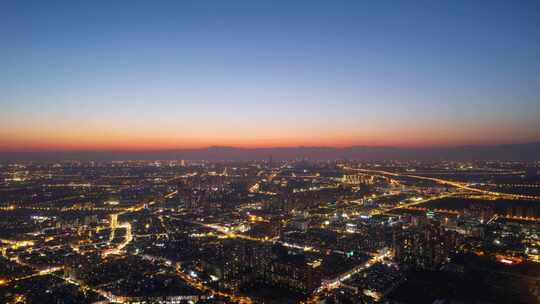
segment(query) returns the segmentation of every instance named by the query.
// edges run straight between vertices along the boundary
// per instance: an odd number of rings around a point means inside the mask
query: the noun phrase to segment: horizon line
[[[367,145],[363,144],[342,146],[334,145],[317,145],[279,146],[262,146],[218,145],[209,145],[197,147],[160,148],[153,149],[149,148],[133,149],[134,148],[88,149],[42,149],[38,148],[20,149],[4,149],[0,148],[0,153],[88,153],[106,153],[123,152],[134,153],[157,152],[178,151],[182,150],[187,151],[218,149],[254,150],[285,149],[332,149],[369,148],[398,149],[402,150],[415,149],[433,149],[479,147],[497,147],[517,145],[529,145],[540,144],[540,141],[532,141],[528,142],[506,143],[480,144],[461,144],[419,145]]]

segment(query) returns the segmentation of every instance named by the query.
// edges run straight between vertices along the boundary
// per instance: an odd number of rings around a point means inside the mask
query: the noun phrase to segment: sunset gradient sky
[[[148,1],[1,1],[0,8],[0,150],[67,150],[164,149],[223,145],[244,147],[373,145],[380,146],[419,146],[540,142],[540,1],[372,1]]]

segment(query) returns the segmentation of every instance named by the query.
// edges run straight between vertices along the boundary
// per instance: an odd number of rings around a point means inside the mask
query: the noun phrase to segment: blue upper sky
[[[115,148],[125,147],[141,148],[199,146],[218,144],[249,146],[282,145],[407,145],[472,144],[540,141],[540,1],[325,1],[1,1],[0,7],[0,148],[14,149]]]

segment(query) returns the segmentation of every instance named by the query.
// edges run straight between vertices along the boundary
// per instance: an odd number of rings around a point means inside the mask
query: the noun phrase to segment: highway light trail
[[[373,173],[381,175],[387,175],[397,177],[406,177],[418,179],[431,181],[435,182],[439,184],[451,186],[461,189],[493,196],[501,198],[514,199],[521,199],[540,200],[540,196],[536,196],[515,194],[504,193],[492,191],[484,190],[476,188],[470,186],[466,183],[458,182],[437,178],[428,177],[416,175],[404,174],[396,173],[387,171],[366,169],[354,168],[348,167],[344,167],[345,170],[349,170],[358,171],[366,173]]]

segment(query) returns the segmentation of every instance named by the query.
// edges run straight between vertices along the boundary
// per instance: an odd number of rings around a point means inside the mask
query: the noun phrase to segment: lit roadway
[[[491,191],[475,188],[470,186],[466,183],[453,181],[437,178],[428,177],[416,175],[404,174],[396,173],[387,171],[366,169],[354,168],[348,167],[344,167],[345,170],[349,170],[358,171],[366,173],[373,173],[381,175],[387,175],[397,177],[408,177],[417,179],[433,181],[439,184],[451,186],[462,189],[470,191],[498,197],[502,198],[513,199],[523,199],[540,200],[539,196],[524,195],[516,194],[511,194]]]
[[[115,220],[111,219],[111,234],[109,240],[109,244],[114,238],[116,228],[122,228],[126,229],[126,233],[124,241],[115,248],[109,249],[104,251],[103,255],[106,256],[113,254],[117,255],[121,253],[124,248],[130,243],[132,242],[133,238],[132,231],[132,227],[131,223],[127,222],[120,223],[118,224],[114,224],[119,215],[124,214],[128,212],[136,212],[140,211],[144,209],[145,204],[141,204],[140,206],[129,208],[117,214],[114,214],[111,216],[116,218]],[[174,191],[165,195],[164,198],[171,198],[178,194],[178,191]],[[156,201],[152,201],[148,203],[149,206],[156,204]]]
[[[414,200],[408,203],[403,204],[399,204],[390,208],[388,208],[381,210],[375,210],[372,214],[372,215],[376,215],[399,209],[405,209],[411,207],[428,202],[429,201],[430,201],[447,197],[454,195],[457,195],[454,193],[446,193],[436,196],[423,199]]]
[[[210,293],[211,295],[218,296],[226,298],[230,298],[233,301],[242,304],[249,304],[253,303],[250,298],[246,297],[239,296],[221,291],[214,290],[199,280],[183,272],[179,264],[175,266],[177,275],[194,288],[200,291]]]
[[[167,265],[174,267],[176,275],[192,287],[204,293],[208,293],[213,296],[217,296],[231,299],[233,301],[242,304],[250,304],[254,302],[248,297],[239,296],[234,294],[216,290],[208,286],[203,282],[195,276],[190,275],[184,272],[182,268],[180,263],[174,263],[170,260],[162,257],[158,257],[149,255],[146,256],[159,261],[163,262]]]
[[[116,303],[121,303],[125,302],[120,297],[116,297],[107,292],[103,290],[86,285],[84,282],[78,281],[62,276],[55,274],[57,272],[64,269],[64,267],[59,266],[55,267],[51,267],[37,270],[34,274],[29,275],[9,280],[0,280],[0,286],[13,282],[24,280],[35,277],[42,276],[51,275],[61,279],[71,284],[77,285],[82,290],[89,290],[94,292],[106,298],[109,302]],[[36,269],[36,267],[22,262],[17,258],[13,260],[20,265]]]
[[[35,273],[25,276],[8,280],[0,279],[0,286],[13,282],[27,279],[38,276],[52,275],[77,286],[82,290],[90,290],[102,296],[112,303],[122,303],[126,302],[125,298],[121,296],[116,296],[102,289],[92,287],[81,281],[55,274],[55,272],[62,270],[64,267],[51,267],[44,269],[37,269]],[[119,213],[113,215],[115,218],[114,223],[111,217],[111,234],[109,239],[109,243],[114,237],[114,233],[117,228],[122,228],[126,229],[126,233],[124,241],[114,248],[108,249],[103,252],[104,257],[111,254],[120,254],[125,247],[133,240],[132,229],[131,223],[127,222],[124,222],[116,224],[116,221],[119,215],[129,212],[137,212],[144,209],[145,204],[140,204],[142,205],[124,209]],[[15,241],[0,239],[0,242],[12,247],[28,246],[32,246],[35,244],[31,241]],[[238,297],[213,291],[213,294],[228,296],[232,299],[240,303],[251,303],[251,301],[247,298]],[[163,196],[166,198],[173,198],[179,191],[174,191]],[[36,267],[23,263],[18,259],[14,259],[18,264],[36,269]],[[101,210],[114,211],[118,211],[118,209],[110,208],[99,208]],[[156,201],[152,201],[147,204],[150,205],[154,205]],[[10,205],[9,210],[16,209],[11,206]],[[98,208],[90,208],[96,210]],[[65,209],[60,210],[64,211]]]
[[[11,279],[4,280],[0,280],[0,286],[3,285],[8,284],[12,282],[20,281],[35,277],[48,275],[61,270],[64,268],[59,266],[60,267],[53,267],[40,270],[32,274],[24,276]]]
[[[124,241],[119,244],[116,248],[108,249],[103,252],[103,256],[107,256],[113,254],[119,255],[122,251],[133,239],[131,224],[127,222],[124,223],[119,223],[115,228],[111,229],[111,233],[110,242],[114,237],[114,233],[115,229],[119,228],[123,228],[126,229],[126,233]]]
[[[229,238],[237,238],[254,241],[267,242],[271,242],[272,240],[271,239],[261,238],[252,237],[247,235],[235,233],[230,231],[228,227],[223,226],[216,224],[208,224],[195,221],[190,221],[170,216],[166,216],[169,218],[177,220],[186,222],[192,224],[199,225],[208,228],[212,229],[220,233]]]
[[[223,235],[228,238],[236,238],[248,240],[253,241],[262,242],[277,243],[289,248],[299,249],[308,252],[321,252],[325,250],[311,246],[300,245],[292,243],[282,241],[277,239],[277,237],[273,238],[258,238],[254,237],[229,231],[227,227],[215,224],[207,224],[194,221],[189,221],[168,216],[170,218],[183,221],[189,223],[198,225],[215,230]],[[342,254],[342,252],[335,250],[331,251]]]
[[[342,282],[348,279],[353,275],[369,268],[388,257],[390,258],[391,252],[388,250],[375,255],[366,262],[367,263],[360,264],[349,270],[339,275],[335,278],[330,280],[323,280],[320,287],[316,289],[311,297],[307,301],[307,303],[319,303],[319,298],[320,294],[324,291],[329,291],[334,289],[339,288]]]

